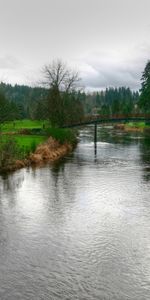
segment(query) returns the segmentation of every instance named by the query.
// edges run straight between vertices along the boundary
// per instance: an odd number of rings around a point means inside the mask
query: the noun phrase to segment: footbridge
[[[94,138],[95,150],[96,152],[97,136],[97,125],[100,124],[113,124],[118,123],[122,124],[131,122],[135,123],[142,122],[146,122],[144,123],[150,125],[150,114],[145,115],[141,114],[137,114],[135,115],[121,115],[107,116],[95,115],[87,116],[80,121],[81,122],[67,124],[62,127],[65,128],[71,128],[84,126],[89,125],[94,125]]]

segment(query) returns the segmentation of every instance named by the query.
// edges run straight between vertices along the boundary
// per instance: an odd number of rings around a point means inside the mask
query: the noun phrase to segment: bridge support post
[[[97,153],[97,124],[95,121],[94,126],[94,144],[95,156]]]

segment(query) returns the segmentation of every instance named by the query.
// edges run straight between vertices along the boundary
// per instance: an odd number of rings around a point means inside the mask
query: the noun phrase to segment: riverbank
[[[146,124],[142,122],[140,123],[135,123],[119,124],[115,124],[114,128],[117,129],[122,130],[126,132],[133,132],[146,133],[150,135],[150,126],[148,125],[144,125]]]
[[[50,162],[57,160],[65,156],[68,152],[72,151],[77,142],[76,133],[75,131],[69,129],[65,129],[49,127],[43,128],[43,126],[39,127],[27,128],[20,127],[20,123],[17,123],[16,130],[15,130],[11,123],[4,127],[5,130],[1,131],[0,136],[0,173],[14,171],[21,168],[31,166],[38,166]],[[23,125],[26,125],[24,121]],[[26,126],[29,126],[28,122]]]
[[[51,137],[49,137],[47,141],[42,144],[38,145],[34,153],[30,153],[29,157],[28,157],[24,159],[17,159],[12,161],[8,161],[8,164],[5,164],[5,166],[2,166],[0,170],[1,173],[15,171],[22,168],[31,166],[41,166],[47,163],[51,163],[58,160],[62,158],[73,150],[75,146],[75,143],[72,144],[68,142],[66,142],[63,144]]]

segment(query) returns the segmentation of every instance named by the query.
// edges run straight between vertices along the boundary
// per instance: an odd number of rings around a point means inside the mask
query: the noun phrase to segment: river
[[[98,132],[97,155],[94,154],[93,139],[93,126],[80,130],[78,146],[73,153],[58,163],[52,165],[34,169],[23,169],[8,175],[0,176],[0,300],[6,300],[77,300],[150,300],[150,140],[138,133],[128,134],[114,130],[110,127],[105,128],[99,127]]]

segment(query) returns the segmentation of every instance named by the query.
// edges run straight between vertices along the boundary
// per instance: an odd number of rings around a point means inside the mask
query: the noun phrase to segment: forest
[[[37,87],[31,87],[27,86],[19,85],[12,86],[12,85],[1,82],[0,87],[0,122],[19,119],[31,119],[33,120],[48,119],[47,100],[49,92],[47,88]],[[70,106],[72,106],[72,101],[78,102],[78,113],[79,115],[83,109],[84,114],[91,114],[112,115],[117,113],[120,114],[129,114],[134,113],[145,112],[144,107],[140,105],[140,95],[138,91],[131,91],[130,88],[122,87],[117,88],[108,88],[104,91],[89,93],[82,92],[80,91],[72,94],[72,99],[70,99]],[[75,112],[72,112],[72,107],[70,107],[71,114],[75,116]],[[69,106],[69,101],[65,104]],[[68,120],[68,121],[72,121],[72,117]],[[69,116],[69,109],[68,111],[68,118]]]
[[[33,87],[17,84],[13,86],[11,84],[7,84],[3,82],[0,83],[0,122],[1,124],[8,121],[28,119],[35,120],[49,120],[52,125],[60,127],[65,124],[70,124],[81,120],[86,115],[92,115],[99,114],[103,116],[108,115],[118,115],[122,114],[126,115],[138,113],[150,113],[150,60],[146,65],[141,78],[141,89],[138,91],[133,91],[128,87],[109,87],[104,90],[89,93],[79,89],[75,85],[78,81],[78,75],[67,69],[65,65],[60,61],[56,61],[51,65],[45,67],[45,71],[46,85],[41,87]],[[53,82],[52,79],[54,74],[49,75],[49,70],[56,71],[56,70],[60,72],[58,82]],[[61,73],[67,77],[61,83]],[[68,86],[65,85],[67,81]]]

